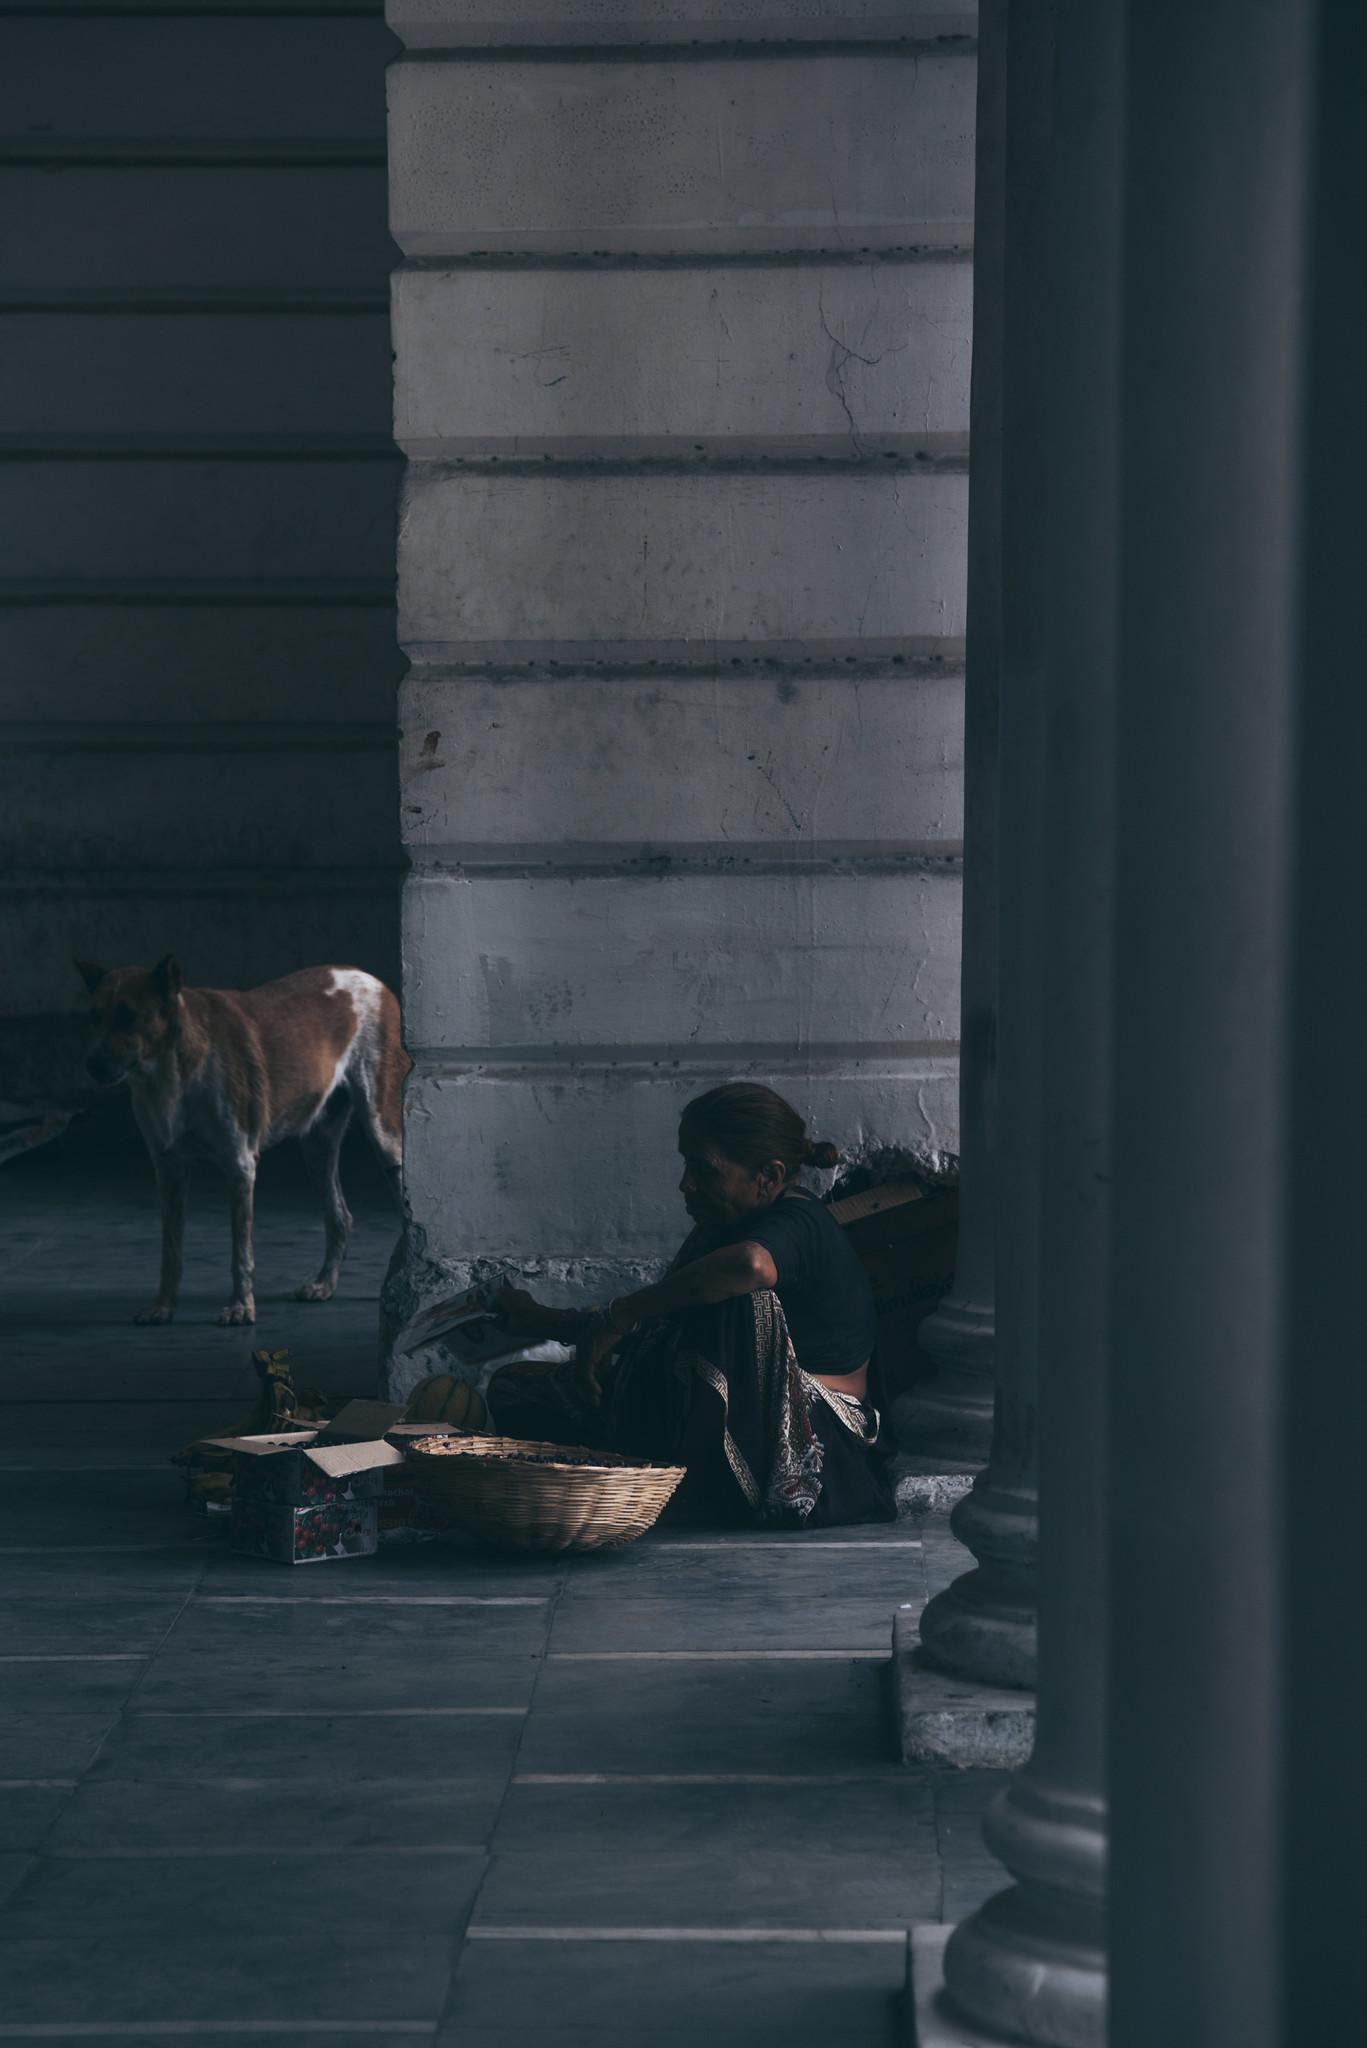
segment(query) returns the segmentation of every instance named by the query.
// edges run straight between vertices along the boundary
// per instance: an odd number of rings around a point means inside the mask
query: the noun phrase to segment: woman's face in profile
[[[730,1226],[755,1210],[767,1206],[783,1188],[782,1168],[775,1179],[774,1167],[746,1168],[686,1131],[680,1130],[679,1149],[683,1159],[683,1170],[679,1185],[688,1215],[696,1222],[717,1227]]]

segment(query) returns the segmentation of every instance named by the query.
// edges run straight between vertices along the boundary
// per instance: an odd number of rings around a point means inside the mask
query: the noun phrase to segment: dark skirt
[[[512,1365],[495,1374],[488,1390],[493,1426],[500,1434],[615,1451],[655,1462],[684,1463],[688,1474],[677,1498],[685,1512],[721,1523],[813,1528],[892,1519],[896,1513],[875,1409],[824,1389],[798,1366],[776,1293],[765,1291],[655,1321],[626,1339],[604,1376],[608,1387],[601,1406],[591,1406],[579,1391],[574,1366]]]

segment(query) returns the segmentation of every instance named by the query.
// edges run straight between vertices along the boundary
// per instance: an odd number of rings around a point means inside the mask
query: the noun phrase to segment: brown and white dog
[[[103,1086],[128,1081],[136,1118],[152,1157],[161,1197],[162,1256],[157,1298],[133,1318],[138,1323],[167,1323],[173,1317],[181,1275],[189,1162],[207,1156],[225,1171],[232,1189],[232,1298],[218,1319],[227,1324],[254,1323],[253,1199],[260,1153],[284,1138],[299,1137],[322,1185],[326,1252],[318,1277],[297,1289],[298,1300],[327,1301],[335,1290],[352,1223],[337,1174],[341,1142],[354,1112],[397,1186],[401,1154],[401,1091],[411,1063],[401,1043],[399,1006],[392,992],[371,974],[342,966],[307,969],[247,991],[183,988],[178,962],[168,954],[153,970],[134,966],[112,969],[77,960],[91,997],[91,1020],[98,1034],[86,1060],[87,1072]]]

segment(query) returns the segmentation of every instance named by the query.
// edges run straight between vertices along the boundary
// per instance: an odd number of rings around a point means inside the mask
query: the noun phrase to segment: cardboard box
[[[230,1450],[233,1454],[233,1503],[253,1501],[293,1507],[344,1503],[377,1498],[383,1491],[385,1469],[403,1464],[403,1451],[380,1438],[358,1441],[328,1442],[335,1425],[325,1433],[316,1429],[205,1440],[213,1447]]]
[[[381,1534],[419,1536],[442,1525],[416,1490],[416,1471],[406,1463],[403,1447],[415,1439],[453,1433],[447,1424],[405,1424],[403,1407],[374,1401],[352,1401],[324,1428],[205,1440],[215,1451],[232,1454],[232,1546],[237,1551],[292,1564],[374,1552]]]
[[[261,1500],[233,1500],[230,1540],[235,1551],[288,1564],[305,1564],[337,1557],[372,1555],[378,1548],[378,1501],[337,1500],[303,1508]]]
[[[233,1501],[253,1501],[296,1507],[346,1503],[377,1498],[383,1492],[385,1467],[402,1463],[402,1452],[385,1443],[320,1445],[310,1432],[303,1440],[275,1437],[239,1440],[234,1447]]]

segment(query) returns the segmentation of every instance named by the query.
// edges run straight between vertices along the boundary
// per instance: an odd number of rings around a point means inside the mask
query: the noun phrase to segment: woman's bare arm
[[[746,1241],[706,1254],[666,1275],[658,1284],[615,1299],[606,1311],[597,1311],[593,1324],[578,1340],[577,1367],[579,1382],[586,1397],[595,1405],[602,1399],[601,1371],[622,1338],[641,1321],[691,1307],[714,1304],[776,1286],[777,1272],[770,1254],[757,1243]]]
[[[506,1284],[495,1297],[495,1306],[507,1322],[510,1340],[519,1343],[553,1341],[574,1344],[583,1331],[589,1314],[583,1309],[558,1309],[539,1303],[526,1291]]]
[[[744,1241],[707,1254],[670,1273],[653,1286],[617,1298],[610,1306],[611,1327],[621,1336],[643,1321],[689,1307],[714,1304],[777,1285],[777,1272],[770,1254],[760,1244]]]

